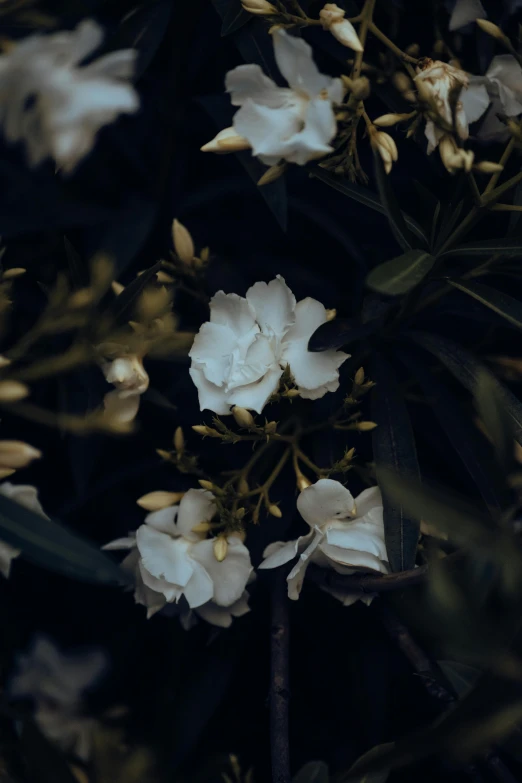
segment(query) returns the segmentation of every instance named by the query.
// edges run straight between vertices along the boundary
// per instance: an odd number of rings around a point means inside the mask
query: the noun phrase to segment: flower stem
[[[499,162],[501,166],[505,166],[515,147],[515,141],[514,137],[512,137],[506,147]],[[492,174],[492,175],[483,193],[485,195],[493,190],[497,183],[500,177],[502,172],[500,171]]]
[[[277,569],[274,573],[271,600],[271,676],[270,699],[270,733],[272,776],[273,783],[290,783],[289,722],[289,621],[286,575],[286,567]]]
[[[359,77],[361,72],[366,41],[369,27],[372,21],[375,4],[376,0],[365,0],[364,6],[360,15],[361,19],[361,25],[358,34],[359,39],[362,46],[362,51],[356,52],[352,74],[352,79],[355,79]]]
[[[411,77],[415,78],[416,74],[410,64],[416,65],[418,63],[418,59],[411,56],[404,52],[398,47],[374,24],[373,20],[370,20],[368,29],[378,39],[391,51],[406,64],[407,69]]]

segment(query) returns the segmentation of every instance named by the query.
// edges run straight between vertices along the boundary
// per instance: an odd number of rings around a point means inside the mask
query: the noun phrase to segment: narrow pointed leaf
[[[513,423],[505,407],[502,392],[496,379],[487,371],[479,371],[474,394],[480,418],[484,425],[493,443],[498,462],[507,473],[511,470],[513,461]]]
[[[380,265],[371,271],[366,281],[368,286],[377,292],[393,296],[404,294],[420,283],[430,271],[436,259],[425,251],[414,249]]]
[[[481,670],[456,661],[446,660],[438,660],[438,665],[458,696],[461,697],[470,691],[481,675]]]
[[[377,769],[376,771],[363,772],[367,765],[378,759],[383,755],[393,751],[395,743],[391,742],[376,746],[358,758],[345,775],[341,775],[336,778],[336,783],[344,783],[344,781],[349,780],[353,783],[386,783],[391,772],[390,768]]]
[[[451,285],[472,297],[496,313],[504,318],[510,323],[517,328],[522,329],[522,303],[507,294],[498,291],[486,285],[476,282],[464,282],[456,280],[447,280]]]
[[[308,346],[308,350],[316,352],[340,348],[373,335],[382,324],[382,319],[376,319],[364,324],[359,324],[347,319],[334,319],[334,320],[321,325],[314,333],[310,339]]]
[[[392,188],[389,176],[385,172],[384,165],[382,160],[378,153],[374,150],[374,170],[379,194],[379,198],[385,210],[393,234],[397,241],[404,251],[411,250],[414,246],[413,238],[408,228],[401,210]]]
[[[381,354],[376,354],[373,360],[370,375],[376,386],[372,393],[372,419],[378,426],[373,432],[373,448],[379,485],[382,471],[390,471],[393,475],[405,477],[419,481],[420,473],[417,459],[415,442],[407,409],[399,387],[397,378],[389,362]],[[407,513],[403,504],[385,490],[383,490],[384,522],[387,552],[392,571],[406,570],[414,567],[419,534],[420,520]]]
[[[242,27],[253,18],[242,6],[239,0],[231,0],[229,7],[223,19],[221,30],[221,36],[224,37],[232,34]]]
[[[460,245],[444,252],[442,257],[457,256],[471,256],[479,258],[486,257],[496,253],[500,254],[507,257],[522,257],[522,239],[519,237],[513,237],[509,236],[503,238],[471,242]]]
[[[329,783],[330,777],[328,767],[324,761],[310,761],[303,766],[292,779],[292,783]]]
[[[161,268],[161,260],[134,279],[111,303],[106,313],[117,322],[121,323],[127,320],[131,317],[132,311],[137,299],[157,273]]]

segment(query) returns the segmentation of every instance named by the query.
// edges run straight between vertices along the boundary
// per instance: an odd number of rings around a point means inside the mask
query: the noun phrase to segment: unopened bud
[[[169,507],[180,502],[184,494],[183,492],[157,491],[153,491],[139,498],[136,502],[142,508],[148,511],[155,511]]]
[[[171,284],[175,282],[174,278],[166,272],[163,270],[159,270],[156,274],[156,278],[159,284]]]
[[[335,308],[331,308],[333,309],[326,309],[325,313],[326,319],[327,322],[331,321],[335,319],[337,315],[337,312]]]
[[[343,461],[347,463],[352,461],[353,458],[355,453],[355,449],[353,446],[352,448],[348,450],[345,454],[343,458]]]
[[[279,507],[275,504],[270,504],[268,508],[268,513],[272,516],[278,518],[282,518],[282,513]]]
[[[215,558],[218,562],[222,562],[226,558],[228,550],[228,544],[227,540],[224,536],[219,536],[215,540],[213,549]]]
[[[407,54],[413,57],[418,57],[418,56],[420,52],[420,45],[417,43],[412,43],[405,50]]]
[[[11,364],[11,360],[1,355],[0,356],[0,369],[5,367]]]
[[[7,478],[12,475],[16,472],[15,469],[8,469],[0,468],[0,480]]]
[[[25,398],[30,394],[30,390],[25,384],[12,380],[6,380],[4,381],[0,381],[0,402],[16,402]]]
[[[473,164],[474,154],[471,150],[465,150],[457,146],[452,136],[447,134],[439,141],[439,153],[442,161],[445,167],[450,174],[455,174],[458,170],[470,171]]]
[[[499,27],[495,24],[491,22],[486,19],[476,19],[476,22],[480,29],[489,35],[497,39],[502,41],[506,40],[506,36]]]
[[[232,413],[237,425],[242,428],[249,429],[255,427],[255,421],[252,415],[249,411],[244,408],[235,405],[232,409]]]
[[[201,147],[201,151],[205,152],[224,153],[228,153],[251,149],[250,143],[244,138],[237,134],[233,127],[229,127],[222,130],[210,141]]]
[[[340,43],[356,52],[363,52],[363,47],[351,22],[345,18],[345,10],[333,3],[327,3],[319,13],[319,18],[325,30],[329,30],[332,34]]]
[[[212,526],[210,522],[208,521],[202,521],[191,528],[192,532],[197,533],[206,533],[210,530]]]
[[[8,269],[2,272],[2,279],[7,280],[14,279],[25,274],[27,269],[19,267]]]
[[[302,491],[308,488],[312,484],[302,473],[297,477],[296,482],[297,488],[301,491]]]
[[[370,136],[370,140],[373,148],[378,152],[383,162],[386,174],[390,173],[394,162],[398,160],[398,152],[396,144],[392,137],[387,133],[380,131],[374,131]]]
[[[265,0],[241,0],[241,3],[244,10],[254,15],[261,15],[268,16],[277,13],[277,9],[270,3]]]
[[[359,386],[363,384],[364,380],[364,368],[362,367],[357,370],[357,371],[354,378],[354,384],[359,385]]]
[[[352,81],[351,90],[353,95],[355,99],[360,100],[364,100],[368,98],[371,91],[371,87],[369,79],[364,76],[362,76]]]
[[[389,127],[393,126],[398,123],[409,119],[412,117],[412,113],[390,113],[381,116],[374,120],[373,119],[373,124],[379,127]]]
[[[116,296],[120,295],[125,289],[125,286],[120,283],[117,281],[113,281],[111,284],[111,288],[113,292]]]
[[[243,507],[241,507],[236,510],[235,515],[236,519],[240,520],[241,521],[244,517],[246,513],[246,509]]]
[[[207,263],[209,259],[210,255],[210,251],[209,247],[205,247],[201,250],[200,255],[200,259],[203,263]]]
[[[168,451],[160,449],[157,449],[156,452],[161,458],[167,461],[171,461],[172,457],[171,453]]]
[[[412,82],[410,78],[402,71],[396,71],[393,75],[392,80],[394,85],[399,92],[403,93],[408,91],[412,89]]]
[[[358,422],[356,426],[356,429],[361,432],[367,432],[371,431],[377,427],[377,423],[369,421],[361,421],[363,422]]]
[[[270,421],[272,422],[267,422],[263,428],[266,434],[272,434],[276,433],[277,429],[277,422],[275,421]]]
[[[216,430],[205,425],[193,425],[192,430],[203,437],[222,438],[222,435]]]
[[[490,174],[502,172],[504,167],[501,164],[489,161],[482,161],[473,165],[473,170],[485,174]]]
[[[211,482],[207,480],[199,480],[198,482],[199,484],[202,488],[211,492],[214,492],[216,488],[214,484]]]
[[[38,459],[43,455],[40,451],[25,443],[20,441],[4,440],[0,442],[0,467],[15,470],[28,466],[34,459]]]
[[[261,186],[269,184],[277,180],[285,171],[287,167],[286,162],[282,162],[274,165],[267,169],[265,173],[260,178],[257,183],[258,186]]]
[[[300,393],[298,389],[294,388],[286,390],[282,395],[290,399],[294,398],[300,395]]]
[[[250,490],[249,484],[248,484],[247,480],[243,477],[239,480],[238,485],[238,492],[241,494],[247,494]]]
[[[195,253],[194,244],[191,235],[185,226],[175,219],[172,225],[172,237],[175,251],[181,261],[187,265],[191,263]]]
[[[75,309],[79,309],[88,305],[92,304],[94,297],[94,291],[90,288],[84,288],[77,291],[72,294],[69,300],[69,307]]]
[[[184,451],[185,443],[183,431],[182,427],[178,426],[175,431],[173,440],[175,449],[178,454],[182,454]]]

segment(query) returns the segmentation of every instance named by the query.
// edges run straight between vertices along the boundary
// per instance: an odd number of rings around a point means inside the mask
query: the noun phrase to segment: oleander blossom
[[[522,67],[512,54],[494,56],[484,77],[476,76],[471,77],[468,94],[475,95],[486,88],[491,104],[476,134],[478,139],[486,142],[495,141],[502,141],[508,139],[510,134],[503,119],[517,117],[522,114]]]
[[[431,61],[415,76],[415,82],[419,92],[419,97],[429,103],[430,107],[440,118],[440,126],[431,117],[426,120],[425,134],[428,141],[428,154],[431,154],[445,135],[453,129],[452,98],[455,102],[455,131],[462,140],[466,140],[469,135],[469,125],[479,119],[486,110],[489,104],[489,95],[483,84],[469,91],[469,75],[462,70],[441,61]]]
[[[50,156],[64,172],[71,172],[93,148],[97,132],[104,126],[113,122],[121,113],[134,113],[139,107],[138,96],[129,81],[133,74],[136,52],[130,49],[112,52],[84,66],[80,64],[99,47],[103,37],[102,29],[91,20],[82,21],[73,31],[63,31],[50,35],[32,35],[16,44],[8,53],[0,56],[0,121],[6,139],[11,142],[24,141],[30,165],[37,165]]]
[[[250,146],[254,155],[267,165],[275,165],[281,160],[302,165],[332,152],[331,142],[338,129],[332,104],[342,102],[344,90],[341,80],[321,74],[313,60],[311,47],[304,41],[288,34],[283,30],[276,30],[273,34],[274,54],[279,69],[289,86],[284,88],[277,86],[273,80],[266,76],[258,65],[250,64],[240,65],[226,75],[226,90],[230,93],[232,105],[240,107],[233,118],[233,129],[226,129],[228,135],[237,139],[237,150]],[[203,151],[235,151],[228,137],[222,148],[219,141],[223,136],[222,130],[216,139],[203,147]]]
[[[40,635],[34,641],[29,651],[18,656],[14,673],[10,680],[8,690],[10,697],[18,699],[30,699],[34,706],[34,718],[43,734],[65,752],[72,753],[84,761],[89,761],[92,744],[92,733],[97,721],[84,713],[83,701],[85,692],[94,685],[106,670],[108,663],[107,657],[101,649],[93,648],[67,654],[61,652],[49,638]]]
[[[480,0],[453,0],[453,2],[448,3],[451,13],[449,24],[450,31],[459,30],[470,25],[478,19],[483,19],[487,18],[487,14]],[[497,10],[501,5],[505,14],[509,16],[514,14],[522,8],[522,0],[497,0]]]
[[[300,556],[287,578],[289,598],[296,601],[299,597],[308,565],[312,563],[323,568],[332,569],[341,574],[353,574],[357,572],[367,572],[388,573],[388,561],[384,533],[382,497],[378,486],[366,489],[354,499],[350,491],[339,482],[329,479],[321,479],[301,492],[297,501],[297,508],[310,529],[309,533],[294,540],[286,542],[279,541],[271,544],[265,549],[264,560],[258,568],[263,569],[276,568]],[[363,596],[323,585],[324,590],[348,606],[360,600],[369,605],[374,596]]]
[[[104,395],[104,405],[105,415],[118,422],[124,424],[133,421],[139,409],[141,395],[149,388],[149,377],[144,367],[142,358],[136,355],[118,356],[110,361],[102,360],[101,368],[108,383],[112,384],[116,388]]]
[[[146,606],[148,618],[169,604],[178,603],[183,597],[182,614],[188,614],[187,607],[209,622],[226,627],[232,620],[248,611],[248,594],[244,591],[253,571],[248,550],[237,535],[227,537],[227,552],[223,560],[218,561],[214,552],[215,539],[206,538],[206,533],[193,530],[196,526],[209,521],[214,516],[216,508],[212,494],[204,489],[190,489],[184,496],[179,505],[170,506],[148,514],[143,525],[134,533],[105,545],[108,550],[131,549],[121,566],[132,572],[135,578],[135,602]]]
[[[16,485],[4,480],[0,485],[0,494],[41,516],[48,519],[38,499],[38,491],[34,486],[21,484]],[[12,560],[20,555],[20,550],[0,540],[0,573],[7,579],[10,574],[11,564]]]
[[[189,355],[192,361],[190,374],[198,390],[201,410],[208,409],[219,415],[229,414],[232,405],[236,405],[260,413],[272,395],[277,391],[284,368],[288,366],[301,396],[308,399],[317,399],[339,387],[339,368],[349,355],[343,352],[330,350],[319,353],[308,352],[308,342],[315,330],[328,319],[326,311],[321,302],[309,297],[298,302],[282,277],[278,276],[269,283],[258,282],[247,291],[246,297],[218,292],[210,301],[210,321],[201,326]]]

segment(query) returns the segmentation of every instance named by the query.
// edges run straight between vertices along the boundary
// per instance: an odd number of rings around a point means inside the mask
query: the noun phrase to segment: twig
[[[273,783],[290,783],[289,728],[289,621],[286,574],[288,569],[284,567],[278,569],[274,572],[271,599],[271,676],[270,699],[270,730],[272,777]]]

